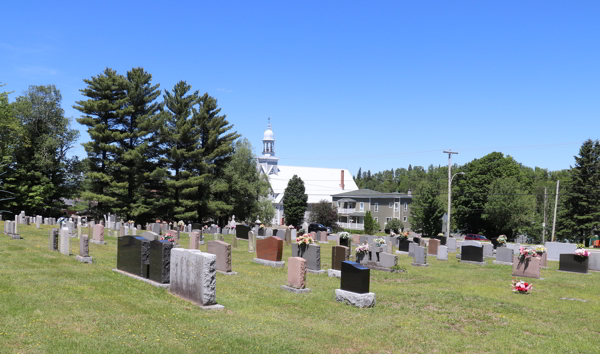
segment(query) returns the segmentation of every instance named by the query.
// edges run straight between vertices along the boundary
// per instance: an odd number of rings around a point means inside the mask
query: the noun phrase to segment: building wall
[[[372,216],[377,219],[379,225],[379,229],[383,231],[388,218],[397,218],[403,222],[405,230],[410,230],[410,224],[408,220],[411,210],[412,198],[394,198],[390,197],[388,198],[384,197],[380,198],[360,198],[352,197],[356,202],[354,209],[356,213],[360,211],[360,203],[364,202],[364,213],[371,211]],[[337,207],[337,202],[341,199],[343,199],[347,197],[333,197],[333,205]],[[344,208],[343,202],[340,202],[339,208]],[[394,203],[398,203],[398,209],[394,209]],[[378,210],[375,212],[375,204],[378,203]],[[338,217],[347,215],[338,213]],[[392,208],[389,207],[389,203],[392,203]],[[406,216],[406,221],[403,220]],[[406,204],[406,211],[405,208],[405,202]]]

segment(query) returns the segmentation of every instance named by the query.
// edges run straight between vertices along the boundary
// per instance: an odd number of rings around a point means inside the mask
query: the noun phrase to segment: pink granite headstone
[[[93,234],[93,240],[98,241],[104,241],[104,226],[101,224],[96,224],[98,225],[94,225]]]
[[[289,257],[288,260],[288,286],[293,288],[300,289],[304,289],[306,284],[306,267],[307,261],[300,257]]]
[[[513,255],[513,265],[512,276],[519,277],[540,278],[540,258],[534,257],[527,259],[523,259],[518,255]]]

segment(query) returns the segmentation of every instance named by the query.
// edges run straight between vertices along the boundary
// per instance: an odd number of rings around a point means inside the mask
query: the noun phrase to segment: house
[[[271,190],[268,197],[272,202],[275,208],[276,212],[275,218],[270,222],[274,225],[285,225],[283,202],[284,191],[287,186],[290,179],[295,175],[301,178],[305,186],[305,192],[308,196],[308,208],[305,214],[305,220],[307,220],[312,206],[322,200],[332,202],[332,195],[346,191],[352,191],[359,190],[351,174],[347,169],[292,166],[285,166],[277,164],[279,159],[275,156],[275,139],[269,119],[268,129],[264,132],[263,141],[263,149],[262,156],[258,157],[258,167],[261,174],[267,175],[271,186]]]
[[[386,223],[390,220],[396,218],[403,222],[405,229],[410,229],[410,225],[408,221],[411,211],[412,197],[410,189],[407,193],[384,193],[375,191],[368,189],[361,189],[332,195],[332,203],[338,208],[338,225],[343,228],[348,229],[360,230],[364,229],[364,217],[367,211],[371,211],[373,218],[378,222],[380,230],[384,230]]]

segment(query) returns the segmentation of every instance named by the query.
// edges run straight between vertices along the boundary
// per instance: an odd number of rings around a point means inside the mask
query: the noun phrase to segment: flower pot
[[[366,256],[366,253],[360,252],[361,253],[356,253],[356,262],[359,263],[366,263],[368,260]]]

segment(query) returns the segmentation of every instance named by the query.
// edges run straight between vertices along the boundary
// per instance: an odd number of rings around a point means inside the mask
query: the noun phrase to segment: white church
[[[258,157],[258,166],[260,173],[268,176],[271,187],[271,192],[268,197],[271,200],[276,211],[275,217],[272,221],[272,225],[285,225],[283,202],[284,191],[287,186],[289,180],[295,175],[301,178],[304,183],[306,193],[308,196],[308,208],[305,214],[305,221],[307,220],[312,206],[322,200],[326,200],[332,203],[332,195],[344,192],[359,190],[351,174],[347,169],[325,168],[293,166],[283,166],[278,164],[278,159],[275,155],[275,137],[269,120],[268,127],[263,136],[263,147],[262,156]]]

